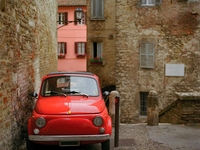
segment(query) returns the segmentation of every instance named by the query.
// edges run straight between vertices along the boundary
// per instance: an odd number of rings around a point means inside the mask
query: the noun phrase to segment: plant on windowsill
[[[103,57],[97,57],[93,58],[90,58],[90,63],[93,64],[103,64]]]
[[[64,58],[65,58],[65,54],[64,53],[60,53],[59,55],[58,53],[58,58],[61,58],[59,59]]]

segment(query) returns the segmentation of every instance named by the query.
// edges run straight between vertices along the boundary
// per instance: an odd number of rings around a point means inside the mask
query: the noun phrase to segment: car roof
[[[78,71],[80,72],[52,72],[48,74],[47,75],[47,76],[56,75],[63,75],[61,74],[66,75],[68,74],[68,75],[72,74],[83,75],[87,75],[94,76],[94,74],[90,72]]]

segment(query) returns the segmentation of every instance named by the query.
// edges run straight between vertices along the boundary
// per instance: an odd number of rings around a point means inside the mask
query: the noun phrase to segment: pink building
[[[86,19],[86,0],[58,0],[58,50],[58,71],[86,71],[87,62],[86,49],[86,30],[87,30],[85,17]],[[81,8],[83,11],[83,16],[81,21],[80,22],[76,22],[75,20],[76,20],[75,11],[77,8]],[[75,22],[73,22],[66,24],[70,21],[75,21]]]

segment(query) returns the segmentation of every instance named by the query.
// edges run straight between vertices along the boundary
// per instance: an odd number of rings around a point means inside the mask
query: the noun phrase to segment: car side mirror
[[[37,96],[39,95],[35,92],[31,93],[31,96],[35,98],[39,97]]]
[[[110,93],[107,91],[106,90],[103,94],[104,97],[107,97]]]

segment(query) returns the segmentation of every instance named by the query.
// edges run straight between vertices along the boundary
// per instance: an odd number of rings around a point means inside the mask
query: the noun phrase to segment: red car
[[[86,144],[101,143],[102,150],[110,150],[110,139],[112,131],[112,122],[107,109],[102,95],[100,86],[98,76],[89,72],[54,72],[56,73],[51,73],[43,77],[42,81],[41,88],[38,95],[35,91],[32,95],[37,99],[35,107],[28,121],[28,134],[26,142],[27,146],[27,150],[33,150],[36,144],[58,145],[61,146],[78,146],[82,144]]]

